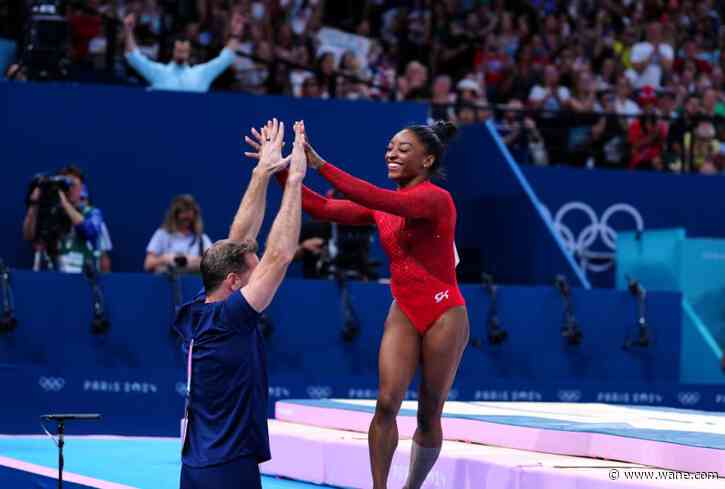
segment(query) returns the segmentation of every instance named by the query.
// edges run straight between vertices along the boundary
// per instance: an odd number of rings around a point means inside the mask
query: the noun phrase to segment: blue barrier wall
[[[85,432],[106,432],[167,435],[177,433],[184,381],[183,359],[175,339],[168,332],[172,296],[168,281],[162,277],[137,274],[113,274],[102,278],[112,325],[108,335],[90,335],[91,305],[89,286],[81,276],[15,271],[12,275],[19,325],[14,332],[0,335],[0,381],[7,396],[3,398],[0,432],[37,432],[37,416],[47,411],[97,411],[105,414],[103,423],[76,427]],[[650,297],[650,321],[655,327],[656,343],[646,350],[623,351],[624,336],[634,328],[634,302],[624,291],[574,291],[574,309],[585,335],[581,347],[567,346],[560,335],[562,303],[553,287],[502,287],[499,295],[500,322],[509,333],[509,341],[496,348],[484,342],[482,349],[468,348],[452,393],[454,398],[470,400],[573,400],[675,405],[679,372],[680,330],[680,295],[671,293],[653,293]],[[388,286],[379,284],[351,283],[352,302],[361,319],[361,335],[354,343],[343,343],[340,338],[342,315],[337,285],[328,281],[290,280],[286,281],[268,312],[276,328],[267,342],[271,400],[293,397],[374,397],[377,384],[377,348],[391,298]],[[470,286],[463,289],[468,305],[473,337],[484,337],[489,302],[483,288]],[[200,287],[197,278],[184,279],[184,292],[187,297]]]
[[[311,140],[322,155],[376,184],[389,186],[383,154],[389,138],[406,124],[424,122],[427,111],[426,105],[410,103],[383,104],[251,96],[240,94],[197,94],[147,91],[136,89],[100,86],[63,86],[0,83],[0,99],[6,115],[0,121],[3,144],[0,227],[3,231],[0,254],[7,262],[20,267],[29,267],[32,262],[28,245],[20,240],[26,186],[34,173],[56,169],[71,162],[88,172],[91,195],[106,217],[116,250],[113,254],[115,271],[141,271],[148,239],[162,221],[165,209],[174,195],[187,192],[194,194],[202,205],[207,232],[214,239],[224,238],[246,185],[253,162],[243,157],[242,135],[275,115],[288,122],[304,118]],[[272,185],[263,237],[278,207],[279,193],[276,185]],[[322,191],[330,187],[312,173],[308,178],[311,185]]]
[[[557,241],[543,214],[539,212],[539,202],[534,188],[529,187],[526,177],[512,159],[496,135],[492,125],[473,125],[463,127],[457,140],[449,149],[447,157],[448,165],[448,175],[447,184],[454,192],[458,207],[458,236],[463,247],[479,251],[483,270],[494,275],[497,282],[510,284],[551,283],[555,275],[564,274],[573,286],[589,286],[581,278]]]
[[[17,267],[30,267],[30,249],[20,238],[24,193],[31,176],[36,172],[52,170],[73,161],[87,171],[93,199],[106,215],[115,247],[112,257],[115,271],[141,271],[147,241],[160,222],[172,196],[186,191],[195,194],[203,207],[207,231],[214,240],[224,237],[247,181],[252,162],[241,157],[241,133],[275,115],[287,121],[304,118],[312,141],[323,157],[376,184],[389,187],[382,153],[390,137],[404,125],[425,121],[427,109],[423,104],[327,101],[223,94],[152,93],[137,89],[96,86],[64,86],[0,83],[0,99],[5,101],[7,117],[0,122],[0,132],[3,136],[3,180],[6,191],[0,193],[0,205],[7,211],[0,214],[0,225],[5,239],[0,240],[0,256]],[[463,261],[462,270],[483,268],[503,283],[549,283],[556,273],[569,274],[573,285],[580,283],[525,190],[519,170],[505,155],[493,134],[484,125],[465,128],[449,150],[449,180],[441,184],[450,189],[459,208],[457,242]],[[279,190],[273,185],[263,237],[278,206]],[[329,186],[311,173],[308,183],[321,191]],[[387,262],[383,259],[382,274],[387,275]],[[383,258],[377,246],[377,259]]]

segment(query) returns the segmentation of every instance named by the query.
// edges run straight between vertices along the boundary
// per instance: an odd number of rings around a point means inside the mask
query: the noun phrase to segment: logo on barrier
[[[553,224],[563,241],[568,251],[574,254],[584,270],[597,273],[606,271],[613,266],[615,254],[617,233],[610,224],[611,219],[616,215],[621,214],[634,221],[635,229],[640,232],[644,230],[644,221],[639,211],[630,204],[622,203],[613,204],[606,209],[600,219],[591,206],[583,202],[575,201],[563,205],[556,213],[553,219]],[[573,229],[572,214],[581,213],[588,222],[577,234]]]
[[[269,397],[276,398],[287,398],[291,397],[289,388],[281,386],[268,386],[268,393]]]
[[[65,379],[60,377],[40,377],[38,381],[39,386],[46,392],[57,392],[63,389],[65,385]]]
[[[363,388],[348,388],[347,398],[366,399],[374,399],[377,397],[378,393],[377,389]],[[412,396],[415,391],[406,391],[406,399],[417,399],[417,393],[415,393],[415,397],[408,397]]]
[[[558,390],[557,395],[558,399],[563,402],[579,402],[582,396],[582,392],[579,390]]]
[[[154,384],[149,382],[129,381],[99,380],[86,379],[83,383],[83,390],[87,392],[123,393],[152,394],[158,393],[158,387]]]
[[[701,396],[699,392],[679,392],[677,396],[678,400],[682,405],[687,406],[692,406],[697,404],[700,402]]]
[[[313,399],[326,399],[332,396],[332,387],[328,386],[313,385],[307,387],[306,391],[309,397]]]

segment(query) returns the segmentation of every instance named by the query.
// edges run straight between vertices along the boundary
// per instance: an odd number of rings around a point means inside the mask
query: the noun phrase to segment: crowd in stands
[[[725,169],[725,98],[723,74],[725,67],[725,30],[722,26],[723,0],[259,0],[78,0],[69,2],[66,14],[71,29],[70,60],[78,78],[153,85],[163,66],[172,72],[174,60],[191,67],[211,61],[218,70],[204,71],[212,90],[233,90],[254,93],[357,100],[418,101],[430,102],[432,119],[447,119],[464,125],[492,119],[517,161],[542,165],[550,163],[679,172],[722,173]],[[26,20],[12,19],[13,9],[0,10],[0,35],[11,36]],[[8,74],[22,79],[22,65],[12,65]]]

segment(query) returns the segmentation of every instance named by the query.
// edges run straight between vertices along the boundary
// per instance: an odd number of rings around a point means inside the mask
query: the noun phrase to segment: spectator
[[[634,116],[639,115],[641,111],[639,106],[630,97],[632,92],[629,78],[621,74],[617,80],[616,91],[614,98],[613,107],[615,112],[623,116]]]
[[[431,120],[446,120],[451,121],[455,120],[455,111],[453,107],[456,101],[456,96],[451,92],[452,82],[451,78],[447,75],[439,75],[434,81],[432,90],[431,111]]]
[[[603,111],[606,115],[600,119],[598,123],[592,128],[592,144],[594,160],[597,167],[619,169],[623,168],[627,161],[627,134],[625,130],[630,122],[626,119],[623,119],[614,114],[618,113],[615,106],[615,95],[610,92],[606,92],[601,98]]]
[[[663,170],[664,166],[662,156],[668,132],[668,123],[659,119],[655,109],[656,99],[656,93],[652,87],[645,87],[639,97],[639,102],[643,109],[642,115],[631,123],[628,130],[628,138],[631,149],[629,168],[641,170]]]
[[[404,76],[398,79],[398,100],[411,100],[430,99],[430,94],[428,84],[428,70],[424,65],[417,61],[411,61],[406,67]]]
[[[695,170],[703,174],[712,174],[719,173],[722,169],[717,166],[719,160],[720,150],[720,144],[716,136],[715,128],[712,122],[706,121],[700,121],[693,132],[686,133],[684,139],[685,152],[689,152],[692,146],[693,166]],[[694,134],[694,141],[691,139]]]
[[[646,41],[635,44],[632,49],[631,58],[632,68],[627,70],[627,74],[635,88],[639,89],[645,86],[653,86],[656,90],[660,88],[663,75],[667,74],[672,67],[674,55],[672,46],[664,42],[662,38],[662,25],[658,22],[651,22],[647,27]]]
[[[535,85],[531,90],[529,97],[529,103],[532,108],[537,109],[543,109],[549,111],[556,111],[562,109],[564,105],[568,103],[571,96],[569,91],[566,87],[559,85],[559,72],[556,66],[552,65],[548,65],[545,69],[544,74],[544,85]],[[546,115],[550,117],[551,113]]]
[[[336,74],[337,68],[337,61],[334,54],[331,52],[325,52],[319,56],[317,61],[318,65],[318,81],[322,89],[322,96],[325,98],[335,97],[337,90],[337,78]]]
[[[216,78],[234,62],[234,53],[239,46],[239,40],[242,33],[244,19],[236,13],[232,18],[230,31],[231,35],[226,47],[218,57],[208,62],[193,67],[189,65],[191,53],[191,41],[187,38],[181,37],[174,42],[173,61],[165,65],[150,60],[140,53],[133,32],[136,25],[136,18],[134,14],[130,14],[124,19],[126,43],[126,58],[131,66],[145,78],[154,89],[175,90],[205,92]]]
[[[40,216],[40,206],[53,201],[54,197],[44,194],[40,186],[36,187],[29,196],[27,212],[23,224],[23,233],[24,239],[33,243],[33,249],[35,253],[34,270],[46,268],[66,273],[81,273],[85,265],[90,264],[97,270],[101,269],[101,253],[111,247],[101,211],[89,205],[83,189],[85,178],[79,168],[71,165],[59,170],[58,175],[66,178],[68,190],[58,191],[58,202],[63,214],[60,220],[56,217],[52,222],[47,221],[45,216]],[[106,269],[110,268],[110,264],[105,264]]]
[[[167,271],[171,268],[177,268],[189,272],[198,272],[202,255],[212,244],[208,236],[204,234],[201,210],[193,196],[185,194],[177,196],[173,199],[161,226],[153,235],[147,247],[144,267],[146,271],[158,273]]]
[[[681,116],[676,119],[671,126],[668,134],[667,147],[667,159],[670,170],[677,172],[682,171],[685,167],[685,162],[688,162],[687,168],[689,165],[689,156],[685,151],[684,140],[685,142],[685,135],[691,133],[699,116],[701,115],[701,109],[700,100],[698,96],[694,94],[689,94],[686,99],[684,105],[684,110]]]

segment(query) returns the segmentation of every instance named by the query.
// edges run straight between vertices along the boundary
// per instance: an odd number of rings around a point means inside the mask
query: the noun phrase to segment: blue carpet
[[[159,439],[146,439],[142,440],[124,439],[105,440],[81,438],[66,438],[66,444],[64,448],[65,471],[103,480],[146,489],[178,489],[178,480],[180,468],[179,440]],[[57,449],[50,439],[14,437],[12,438],[0,438],[0,454],[9,457],[57,470]],[[330,487],[264,476],[263,481],[263,489],[305,489]],[[3,472],[0,470],[0,487],[17,487],[3,482]]]

